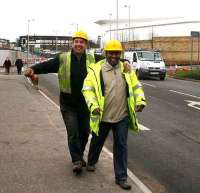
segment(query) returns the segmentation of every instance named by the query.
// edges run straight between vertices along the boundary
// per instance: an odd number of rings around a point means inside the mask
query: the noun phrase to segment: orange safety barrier
[[[190,67],[186,66],[183,66],[176,68],[176,71],[190,71]]]

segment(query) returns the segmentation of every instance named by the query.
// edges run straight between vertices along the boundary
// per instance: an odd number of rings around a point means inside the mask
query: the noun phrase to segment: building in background
[[[6,49],[4,48],[9,49],[10,48],[10,44],[9,40],[3,39],[0,38],[0,48],[2,49]]]
[[[65,51],[70,49],[71,47],[72,41],[72,37],[70,36],[44,36],[32,35],[28,37],[27,35],[25,36],[20,36],[18,42],[19,40],[18,44],[22,49],[23,51],[27,51],[28,43],[30,52],[38,52],[39,50],[44,51],[44,50],[59,51]],[[29,37],[29,42],[28,40]]]
[[[94,22],[100,25],[102,29],[102,35],[101,48],[108,39],[116,38],[122,42],[125,49],[139,48],[152,49],[159,49],[167,65],[177,65],[194,64],[200,64],[200,36],[196,37],[192,37],[191,34],[192,31],[200,32],[200,21],[181,18],[157,18],[137,19],[129,19],[118,19],[118,30],[116,27],[116,20],[101,20]]]
[[[20,36],[18,41],[18,45],[20,46],[22,51],[27,51],[28,44],[29,44],[29,51],[32,53],[37,53],[35,54],[42,52],[42,53],[55,52],[61,52],[70,50],[72,45],[72,36],[44,36],[32,35],[28,37],[27,35],[25,36]],[[99,47],[98,43],[97,43],[90,41],[89,42],[89,47],[94,48]],[[28,38],[29,38],[29,42],[28,43]]]
[[[198,20],[193,20],[181,18],[180,17],[172,18],[168,17],[170,18],[151,18],[133,19],[131,18],[130,20],[126,19],[119,19],[118,22],[118,29],[116,29],[116,20],[99,20],[95,22],[97,24],[101,26],[101,28],[102,34],[101,34],[103,43],[109,39],[117,38],[119,41],[124,42],[142,40],[148,40],[152,39],[152,35],[153,37],[186,36],[190,36],[190,32],[196,30],[200,31],[200,21]],[[129,26],[129,21],[130,23],[130,29]]]

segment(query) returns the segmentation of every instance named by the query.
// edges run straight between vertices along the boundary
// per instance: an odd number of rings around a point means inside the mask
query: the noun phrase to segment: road
[[[138,134],[130,133],[128,142],[129,150],[129,169],[146,185],[155,193],[200,193],[200,82],[196,82],[180,80],[175,80],[171,78],[167,78],[166,81],[150,80],[141,80],[143,85],[148,104],[148,106],[142,113],[138,114],[139,123],[150,129],[148,130],[142,131]],[[59,90],[57,84],[57,75],[40,75],[40,82],[41,88],[45,88],[45,92],[57,103]],[[112,151],[112,134],[106,142],[106,146]]]
[[[139,122],[150,129],[150,131],[145,131],[138,135],[130,135],[129,140],[129,168],[133,170],[137,169],[136,175],[149,185],[152,187],[157,187],[155,192],[159,192],[180,193],[200,193],[200,153],[199,155],[200,149],[200,110],[193,107],[189,107],[186,100],[195,101],[200,103],[200,83],[196,83],[166,78],[168,79],[165,81],[147,80],[143,81],[144,88],[148,103],[148,107],[139,116]],[[200,104],[195,106],[200,108]],[[159,188],[157,181],[161,185]]]

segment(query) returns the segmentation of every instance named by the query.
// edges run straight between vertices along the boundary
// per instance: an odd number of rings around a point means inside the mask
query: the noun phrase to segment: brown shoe
[[[121,187],[122,189],[126,190],[130,190],[131,189],[131,185],[128,184],[127,181],[116,181],[115,183]]]
[[[87,164],[87,171],[92,172],[94,172],[96,170],[95,165],[91,165]]]
[[[80,173],[82,170],[82,161],[77,161],[73,163],[73,172],[76,173]]]

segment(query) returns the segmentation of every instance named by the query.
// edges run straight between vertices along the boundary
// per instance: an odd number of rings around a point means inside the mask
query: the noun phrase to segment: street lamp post
[[[118,39],[118,25],[119,21],[118,8],[118,0],[116,0],[116,39]]]
[[[110,12],[109,16],[110,28],[110,41],[111,39],[111,20],[112,14]]]
[[[76,26],[76,30],[77,32],[79,28],[78,23],[71,23],[71,25],[75,25]]]
[[[55,44],[56,54],[57,52],[57,30],[56,33]]]
[[[28,28],[27,41],[27,66],[28,68],[29,58],[29,36],[30,26],[30,22],[32,21],[36,21],[33,19],[28,19]]]
[[[57,35],[58,31],[57,30],[53,30],[53,33],[54,31],[56,35],[55,40],[55,46],[56,48],[55,49],[57,54],[57,38],[58,40]]]
[[[152,45],[151,46],[153,50],[154,48],[154,29],[152,25]]]
[[[130,22],[131,24],[130,20],[131,16],[130,18],[130,13],[131,5],[130,4],[128,5],[124,5],[124,7],[128,8],[128,24],[129,32],[128,41],[132,40],[131,39],[131,30],[130,32],[131,28],[130,30],[131,25]]]

